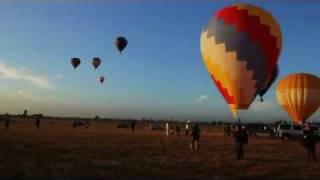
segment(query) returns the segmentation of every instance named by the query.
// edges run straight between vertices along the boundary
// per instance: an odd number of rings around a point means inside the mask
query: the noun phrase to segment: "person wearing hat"
[[[199,147],[200,133],[201,133],[198,123],[197,123],[192,127],[191,136],[191,148],[194,152],[198,152],[197,151]]]
[[[307,124],[304,126],[303,135],[303,144],[307,152],[308,160],[312,161],[316,161],[316,135],[315,135],[313,130],[309,124]]]
[[[244,151],[243,146],[244,144],[248,144],[248,134],[246,130],[244,125],[238,124],[236,125],[235,126],[235,130],[234,135],[235,141],[236,159],[239,160],[243,160],[244,158]]]

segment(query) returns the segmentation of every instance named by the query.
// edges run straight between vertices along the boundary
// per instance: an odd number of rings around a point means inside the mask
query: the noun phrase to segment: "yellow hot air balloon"
[[[203,30],[201,37],[201,52],[204,63],[213,81],[229,106],[235,118],[238,109],[248,109],[258,93],[264,88],[266,83],[276,68],[282,45],[282,37],[280,27],[272,15],[261,8],[252,5],[244,4],[236,4],[224,8],[218,11]]]
[[[276,92],[277,98],[279,103],[292,119],[296,123],[303,123],[319,108],[320,104],[320,78],[314,75],[303,73],[293,74],[289,75],[284,78],[278,83]]]

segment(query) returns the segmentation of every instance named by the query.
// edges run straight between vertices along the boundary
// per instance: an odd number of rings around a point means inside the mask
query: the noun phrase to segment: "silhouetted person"
[[[235,126],[235,130],[234,134],[235,142],[236,158],[236,159],[241,160],[244,158],[244,152],[243,145],[248,143],[248,136],[247,132],[245,128],[239,124]]]
[[[85,125],[87,129],[90,127],[90,123],[89,120],[86,120],[86,125]]]
[[[132,132],[135,132],[135,129],[136,123],[137,122],[133,121],[132,120],[131,125]]]
[[[178,125],[176,125],[176,134],[180,136],[180,126]]]
[[[225,136],[230,136],[231,134],[231,127],[228,123],[224,128],[224,132]]]
[[[171,123],[170,125],[170,135],[173,136],[174,134],[174,127]]]
[[[227,127],[227,132],[228,136],[231,136],[231,127],[229,123]]]
[[[316,161],[316,136],[313,131],[309,125],[306,125],[303,132],[303,143],[307,152],[308,158],[308,160]]]
[[[6,113],[5,116],[4,120],[5,120],[4,128],[5,130],[9,129],[10,125],[10,121],[11,119],[8,113]]]
[[[189,136],[189,123],[186,123],[185,128],[185,132],[186,136]]]
[[[198,124],[197,123],[192,127],[191,136],[191,148],[194,152],[198,152],[197,151],[199,147],[200,134],[201,132]]]
[[[36,124],[36,130],[39,130],[40,126],[40,123],[43,117],[42,114],[40,114],[36,116],[36,121],[35,126]]]
[[[165,126],[166,130],[166,136],[169,136],[169,123],[167,121]]]
[[[28,113],[28,112],[29,111],[25,110],[24,109],[23,118],[26,118]]]

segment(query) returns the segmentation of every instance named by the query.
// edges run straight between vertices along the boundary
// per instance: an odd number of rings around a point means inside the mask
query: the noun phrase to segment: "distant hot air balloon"
[[[260,101],[262,102],[264,101],[263,98],[264,95],[272,85],[275,81],[277,78],[279,74],[279,66],[277,65],[270,77],[268,79],[266,84],[263,88],[258,91],[258,93],[260,97]]]
[[[264,87],[268,79],[276,67],[282,44],[282,35],[278,24],[271,14],[260,8],[252,5],[244,4],[236,4],[222,9],[212,18],[207,26],[203,30],[201,37],[201,52],[204,63],[213,81],[228,104],[235,118],[237,115],[237,110],[242,109],[248,109],[255,98],[259,90]]]
[[[71,61],[71,63],[75,70],[78,66],[79,66],[81,62],[80,58],[72,58]]]
[[[92,64],[95,70],[99,67],[101,63],[101,59],[97,57],[94,57],[92,60]]]
[[[124,50],[128,43],[127,39],[124,37],[117,37],[115,41],[115,45],[119,51],[121,55],[122,50],[123,51]]]
[[[293,74],[289,75],[284,78],[278,83],[276,92],[277,98],[279,103],[292,119],[296,123],[304,123],[320,106],[320,78],[314,75],[303,73],[299,73],[297,74]]]
[[[100,78],[99,78],[101,85],[103,83],[105,79],[104,76],[100,76]]]

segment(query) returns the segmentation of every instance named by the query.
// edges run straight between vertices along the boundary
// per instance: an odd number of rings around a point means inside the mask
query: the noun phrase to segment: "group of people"
[[[185,133],[185,137],[186,136],[191,138],[190,148],[196,153],[199,147],[200,134],[201,132],[198,124],[196,122],[191,128],[191,132],[190,130],[190,126],[191,126],[190,122],[189,122],[185,124],[185,130],[184,128]],[[166,135],[169,136],[169,135],[172,136],[175,134],[179,136],[181,135],[181,129],[179,125],[175,125],[175,126],[171,123],[167,122],[166,125]]]
[[[248,144],[248,133],[244,125],[238,124],[233,125],[235,126],[227,125],[224,128],[224,132],[225,136],[229,136],[233,135],[235,139],[235,143],[236,159],[240,160],[244,158],[244,145]],[[314,130],[310,124],[304,124],[302,144],[305,148],[307,153],[308,160],[313,161],[317,161],[316,154],[316,144],[318,140],[319,137],[315,134]]]
[[[244,126],[240,124],[238,124],[233,127],[233,131],[231,128],[231,126],[225,127],[225,134],[229,136],[231,136],[231,131],[232,131],[235,139],[236,159],[240,159],[239,160],[244,158],[244,147],[243,149],[244,144],[248,144],[248,134]],[[190,123],[186,123],[185,128],[185,135],[191,139],[190,145],[190,149],[194,152],[197,152],[199,148],[199,144],[201,131],[198,123],[196,123],[191,126],[191,124]],[[173,136],[174,134],[174,128],[175,126],[177,136],[178,135],[180,135],[180,126],[178,125],[174,126],[167,122],[166,125],[166,135],[169,136]],[[191,132],[190,129],[190,125],[191,127]]]
[[[235,145],[236,159],[240,160],[244,159],[244,145],[248,144],[248,133],[245,126],[240,123],[232,125],[228,125],[224,127],[224,132],[226,136],[233,136],[235,141]],[[317,135],[314,132],[313,128],[309,124],[305,124],[303,131],[303,139],[302,143],[306,150],[307,154],[309,160],[313,161],[317,161],[316,154],[316,143],[318,139]],[[197,152],[199,148],[199,144],[201,131],[197,122],[191,126],[189,122],[185,124],[185,136],[190,137],[191,140],[190,147],[194,152]],[[167,121],[166,126],[166,135],[169,136],[169,135],[174,136],[174,130],[176,135],[180,136],[181,130],[180,125],[173,125]],[[10,125],[11,118],[8,113],[1,118],[4,122],[4,128],[5,130],[9,129]],[[34,114],[35,120],[35,125],[37,131],[40,127],[40,123],[43,118],[43,114]],[[79,125],[85,125],[87,129],[90,125],[88,121],[85,123],[75,122],[74,120],[73,127],[75,128]],[[131,121],[131,128],[132,132],[135,132],[136,121]]]
[[[2,118],[2,119],[4,122],[4,130],[8,130],[10,126],[11,121],[11,117],[7,112]],[[34,115],[33,115],[35,119],[35,129],[38,130],[40,129],[40,125],[42,118],[43,120],[43,115],[41,114],[36,114]]]

